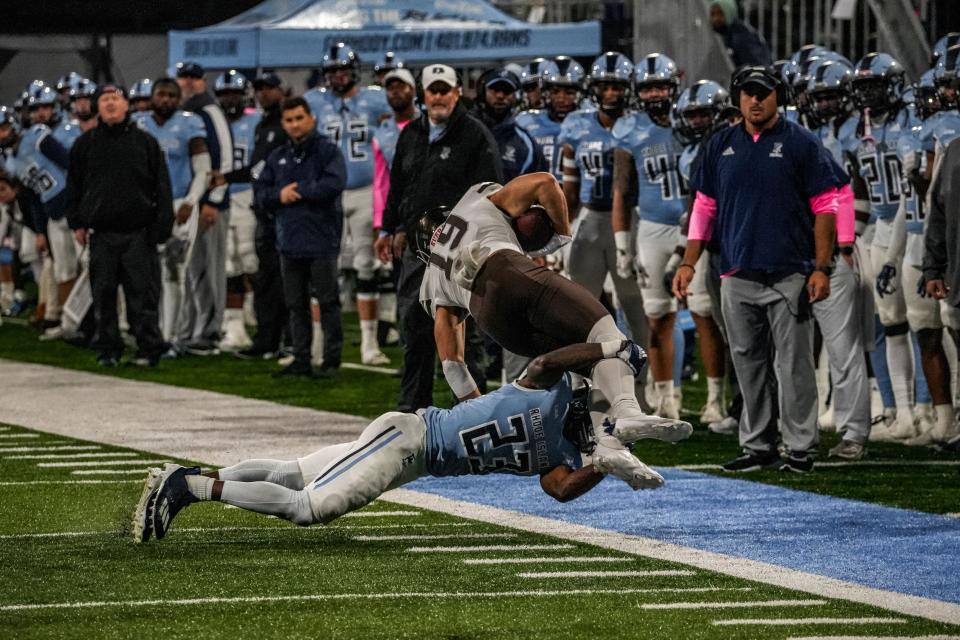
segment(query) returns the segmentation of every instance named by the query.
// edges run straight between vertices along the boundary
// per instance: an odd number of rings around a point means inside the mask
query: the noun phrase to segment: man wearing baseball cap
[[[163,152],[155,138],[129,120],[126,91],[118,84],[108,83],[100,88],[96,101],[100,124],[79,137],[71,150],[67,191],[67,219],[79,243],[90,245],[90,277],[96,326],[95,348],[100,366],[115,367],[125,348],[119,329],[117,311],[117,287],[123,286],[130,329],[137,341],[137,352],[131,363],[143,366],[156,366],[163,348],[159,324],[160,272],[156,247],[170,236],[173,220],[173,206],[170,181]]]
[[[472,185],[483,182],[504,182],[496,141],[484,125],[468,113],[461,101],[460,82],[454,69],[444,64],[430,64],[425,67],[420,80],[426,117],[415,119],[399,134],[390,174],[390,188],[376,245],[377,254],[384,263],[396,258],[402,262],[398,290],[398,313],[404,336],[404,370],[398,407],[402,411],[413,411],[431,404],[436,346],[432,319],[419,304],[419,293],[425,267],[407,244],[407,230],[413,229],[425,212],[442,205],[453,207]],[[473,350],[468,347],[468,360],[474,380],[484,380],[483,371],[476,366]]]

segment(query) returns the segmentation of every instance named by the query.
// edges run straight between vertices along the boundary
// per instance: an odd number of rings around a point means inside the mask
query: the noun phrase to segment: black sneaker
[[[197,356],[211,356],[220,354],[219,348],[215,345],[200,343],[188,343],[183,346],[183,351],[189,354]]]
[[[338,374],[339,370],[339,366],[329,365],[325,364],[316,370],[314,374],[315,377],[321,379],[330,379],[335,378]]]
[[[107,368],[113,368],[117,367],[119,363],[118,358],[112,355],[108,354],[103,354],[97,357],[97,364],[102,367]]]
[[[774,452],[766,454],[758,454],[746,452],[738,457],[722,465],[722,469],[727,472],[748,472],[762,470],[772,470],[779,469],[783,463],[778,453]]]
[[[152,498],[151,513],[153,535],[159,540],[165,536],[175,515],[185,507],[199,501],[189,491],[186,479],[186,475],[200,475],[200,467],[189,468],[174,464],[166,464],[155,491],[156,496]]]
[[[785,472],[804,473],[808,473],[812,471],[814,466],[814,457],[808,454],[799,454],[791,452],[784,460],[780,470]]]
[[[303,377],[310,378],[314,377],[314,372],[309,362],[295,361],[285,367],[272,373],[271,376],[275,378],[296,377]]]
[[[247,360],[271,360],[276,356],[275,352],[254,347],[254,348],[247,349],[234,352],[234,356],[240,359]]]

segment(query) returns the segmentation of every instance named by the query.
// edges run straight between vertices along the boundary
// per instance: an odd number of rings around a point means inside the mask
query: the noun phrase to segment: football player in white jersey
[[[299,525],[326,524],[373,501],[384,492],[425,476],[443,477],[500,473],[537,477],[544,492],[562,503],[575,499],[590,491],[609,473],[636,490],[662,487],[663,477],[633,456],[620,440],[608,434],[593,436],[590,413],[598,412],[586,388],[574,392],[567,370],[588,368],[618,357],[607,355],[602,344],[571,344],[535,358],[521,379],[490,394],[459,404],[451,410],[429,407],[414,414],[391,412],[378,417],[352,442],[329,446],[294,460],[251,459],[201,476],[199,467],[187,468],[171,464],[163,470],[151,468],[133,516],[132,531],[136,543],[165,538],[174,517],[185,507],[198,501],[219,501],[254,512],[280,517]],[[618,348],[638,365],[646,358],[641,348],[626,340]]]
[[[438,226],[426,215],[414,239],[420,257],[428,263],[420,293],[420,302],[434,318],[434,329],[443,372],[456,396],[462,400],[479,396],[478,388],[464,362],[464,322],[468,314],[475,319],[479,328],[502,347],[522,356],[536,357],[564,345],[582,342],[602,342],[611,356],[624,338],[611,316],[592,293],[533,261],[525,254],[550,253],[569,240],[569,221],[564,194],[553,175],[543,172],[518,177],[503,187],[493,182],[472,186]],[[685,422],[643,414],[634,392],[634,378],[641,370],[622,361],[612,359],[603,361],[587,373],[609,403],[613,429],[625,441],[639,434],[674,441],[688,437],[692,427]],[[512,220],[525,215],[537,206],[549,219],[555,232],[544,246],[524,246],[515,233]],[[594,425],[598,432],[612,425],[598,423]]]

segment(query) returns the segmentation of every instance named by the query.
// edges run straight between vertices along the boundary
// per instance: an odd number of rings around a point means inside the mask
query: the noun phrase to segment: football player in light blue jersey
[[[165,154],[174,201],[176,221],[171,237],[162,250],[162,287],[161,328],[165,340],[170,341],[174,336],[182,304],[186,253],[192,234],[191,226],[195,227],[197,218],[193,213],[207,189],[207,176],[211,168],[211,160],[207,149],[204,123],[198,115],[180,110],[181,89],[173,78],[162,78],[153,83],[152,110],[147,112],[136,112],[131,116],[138,125],[156,138]]]
[[[619,277],[637,279],[643,296],[643,307],[649,321],[651,370],[656,398],[654,413],[678,420],[680,405],[674,395],[674,351],[673,332],[678,300],[664,287],[664,275],[669,269],[668,264],[675,259],[677,248],[685,245],[680,236],[680,222],[687,205],[687,187],[677,168],[682,146],[671,125],[670,111],[679,86],[679,72],[673,60],[661,53],[653,53],[638,61],[633,72],[638,111],[622,119],[614,130],[617,137],[613,174],[612,226],[616,248],[616,269]],[[627,197],[636,176],[637,200],[628,202]],[[635,204],[640,218],[636,230],[632,232]]]
[[[222,331],[223,336],[218,345],[219,350],[235,352],[245,350],[252,346],[252,341],[246,330],[243,312],[245,294],[258,270],[258,260],[255,249],[256,219],[254,213],[252,183],[230,183],[230,212],[226,248],[226,298]],[[256,128],[261,119],[261,112],[247,108],[249,101],[250,83],[243,75],[233,69],[218,76],[214,83],[214,93],[230,125],[233,142],[233,171],[249,166],[254,145]]]
[[[543,102],[545,108],[527,110],[520,113],[516,118],[517,124],[525,129],[538,143],[551,172],[559,181],[563,179],[561,146],[558,141],[563,123],[566,117],[576,109],[583,96],[584,70],[575,60],[567,56],[559,56],[553,60],[540,64],[541,71]]]
[[[54,131],[54,136],[68,151],[79,136],[97,126],[97,121],[92,102],[97,90],[97,85],[90,80],[83,78],[77,78],[68,90],[68,98],[69,118],[63,118],[59,126]]]
[[[955,87],[956,79],[960,73],[960,45],[954,45],[947,48],[938,60],[934,70],[934,81],[941,106],[941,110],[937,115],[931,133],[935,141],[937,156],[941,155],[952,140],[960,135],[960,110],[958,110],[958,91]]]
[[[587,493],[609,473],[624,481],[634,490],[659,488],[664,478],[640,461],[612,435],[593,436],[590,413],[602,408],[595,403],[596,392],[591,392],[588,405],[586,389],[574,392],[567,370],[585,369],[604,358],[600,343],[569,345],[533,359],[524,377],[488,395],[460,403],[450,411],[431,407],[414,414],[389,412],[376,419],[352,442],[329,446],[296,460],[250,460],[200,476],[200,469],[174,465],[150,470],[133,517],[133,535],[136,542],[165,537],[176,514],[191,503],[207,500],[219,501],[255,512],[280,517],[302,526],[324,524],[370,503],[386,491],[426,476],[482,475],[494,472],[537,477],[544,492],[563,503]],[[620,345],[642,360],[642,349],[626,341]]]
[[[361,360],[363,364],[381,365],[389,364],[389,358],[380,350],[377,335],[378,302],[377,265],[373,251],[373,200],[374,156],[371,145],[374,132],[381,122],[392,113],[382,89],[359,86],[360,59],[349,46],[338,42],[324,55],[322,66],[329,88],[324,92],[309,92],[304,96],[317,120],[317,129],[336,143],[341,149],[347,167],[347,189],[343,192],[344,232],[341,254],[341,268],[357,271],[357,307],[361,329]]]
[[[687,298],[687,306],[696,325],[702,361],[707,378],[707,401],[700,413],[700,421],[713,431],[723,433],[735,428],[736,420],[727,417],[723,399],[723,384],[725,372],[725,348],[707,286],[707,279],[710,273],[708,252],[703,253],[695,266],[695,273]],[[703,141],[711,131],[726,124],[726,119],[732,111],[728,92],[717,83],[707,80],[700,80],[681,92],[676,101],[672,116],[673,125],[678,135],[686,144],[678,162],[678,168],[683,180],[689,182],[694,170],[694,165]],[[672,256],[666,268],[664,279],[671,281],[679,264]],[[688,194],[688,203],[692,202],[693,194]]]
[[[598,109],[592,112],[577,111],[570,114],[564,120],[557,143],[562,145],[563,188],[572,220],[577,220],[569,253],[567,268],[571,279],[597,298],[601,295],[607,275],[611,276],[618,300],[626,317],[634,340],[645,344],[647,335],[647,325],[640,288],[634,277],[624,278],[617,274],[616,248],[611,222],[614,152],[617,142],[613,132],[616,125],[625,114],[630,101],[633,65],[625,55],[607,51],[593,61],[588,78],[588,93]]]
[[[864,190],[870,202],[870,217],[875,220],[872,238],[869,238],[869,228],[863,239],[869,239],[869,258],[865,262],[865,282],[875,282],[883,267],[891,240],[894,219],[900,206],[902,166],[897,153],[897,142],[907,126],[906,111],[903,107],[904,71],[899,62],[886,53],[870,53],[855,65],[851,88],[854,104],[861,114],[859,133],[853,152]],[[905,439],[917,436],[912,402],[913,379],[912,346],[906,314],[906,305],[899,276],[894,276],[889,284],[896,290],[887,295],[874,287],[874,299],[884,334],[886,358],[896,409],[896,418],[889,430],[890,437]],[[887,429],[874,429],[874,438],[886,435]]]
[[[933,82],[933,70],[926,72],[914,88],[914,102],[909,107],[912,125],[899,138],[897,149],[903,168],[902,204],[895,219],[890,245],[886,252],[884,265],[877,277],[877,289],[892,294],[892,280],[899,269],[908,325],[919,341],[922,369],[933,405],[917,405],[917,435],[904,442],[913,445],[924,445],[948,440],[955,432],[955,413],[949,381],[947,356],[943,348],[943,324],[939,300],[924,295],[922,271],[926,189],[929,185],[930,163],[933,156],[934,140],[929,130],[937,123],[933,117],[939,110],[939,100]]]

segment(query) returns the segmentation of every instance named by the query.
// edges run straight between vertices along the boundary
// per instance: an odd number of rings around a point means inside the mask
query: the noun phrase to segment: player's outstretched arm
[[[592,465],[587,465],[575,471],[565,465],[560,465],[541,475],[540,481],[543,491],[560,502],[566,502],[576,499],[591,490],[604,478],[604,474],[595,471]]]
[[[525,214],[534,203],[544,207],[558,235],[570,236],[570,228],[567,201],[559,184],[551,173],[540,172],[520,176],[512,180],[496,193],[489,198],[496,206],[513,218],[517,218]]]
[[[589,368],[601,359],[617,357],[625,361],[637,375],[646,361],[646,354],[638,345],[628,340],[599,343],[582,343],[566,346],[536,357],[528,365],[525,376],[518,381],[520,385],[530,388],[546,389],[552,387],[566,371],[574,371],[584,368]]]
[[[479,390],[465,363],[465,327],[463,323],[463,315],[460,309],[437,305],[435,314],[434,331],[438,352],[445,377],[452,390],[459,400],[465,400],[480,396]]]

